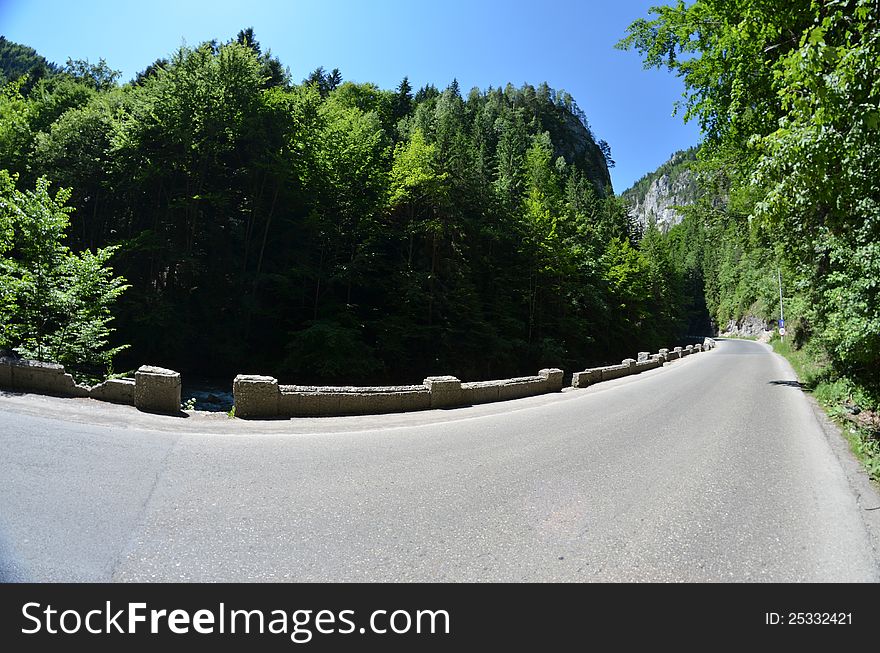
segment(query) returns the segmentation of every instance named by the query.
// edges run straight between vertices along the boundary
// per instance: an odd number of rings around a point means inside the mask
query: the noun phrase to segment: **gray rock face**
[[[663,233],[682,221],[683,215],[674,207],[690,205],[701,196],[696,176],[691,167],[696,157],[696,148],[691,148],[676,153],[655,171],[646,175],[630,188],[622,192],[621,197],[629,204],[629,216],[643,228],[655,223]]]
[[[769,328],[767,321],[752,315],[748,315],[737,321],[731,319],[722,331],[723,335],[734,337],[761,337]]]
[[[586,163],[588,176],[599,196],[604,198],[606,189],[611,185],[611,179],[606,160],[595,140],[593,135],[577,117],[565,111],[562,116],[562,133],[556,135],[551,132],[555,146],[554,157],[562,156],[568,161],[578,160]]]
[[[641,200],[634,198],[630,206],[629,215],[643,227],[653,223],[663,232],[682,221],[683,215],[673,207],[689,205],[693,202],[693,176],[689,171],[685,171],[678,177],[673,179],[668,174],[660,176],[651,183],[645,195]]]

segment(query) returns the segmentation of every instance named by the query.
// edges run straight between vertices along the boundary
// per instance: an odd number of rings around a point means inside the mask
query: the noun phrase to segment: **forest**
[[[65,364],[80,374],[98,376],[148,363],[202,375],[231,378],[237,372],[273,374],[290,383],[411,383],[431,374],[454,374],[469,380],[521,375],[549,365],[573,370],[677,343],[685,335],[708,333],[699,261],[691,256],[689,243],[634,224],[610,183],[611,147],[595,135],[573,97],[546,84],[462,90],[455,80],[441,90],[432,85],[414,90],[406,77],[392,90],[344,80],[339,70],[315,70],[298,83],[248,27],[231,40],[184,47],[156,61],[127,83],[103,61],[48,62],[32,49],[0,37],[0,261],[1,349]]]

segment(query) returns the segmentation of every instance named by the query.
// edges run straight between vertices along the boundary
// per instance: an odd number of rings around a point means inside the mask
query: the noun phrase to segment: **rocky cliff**
[[[621,197],[627,201],[630,207],[629,215],[643,227],[654,223],[664,232],[682,220],[683,216],[675,207],[689,205],[699,198],[700,193],[695,174],[691,168],[696,158],[696,147],[676,153],[655,171],[644,176],[631,187],[621,193]]]
[[[549,132],[554,145],[554,157],[563,157],[568,164],[573,164],[583,171],[592,183],[599,197],[605,197],[612,184],[609,169],[609,162],[600,145],[604,141],[597,140],[580,109],[575,106],[568,108],[553,104],[544,104],[537,107],[537,113],[541,129]]]
[[[748,314],[737,320],[729,320],[725,328],[719,330],[719,335],[723,337],[744,337],[757,338],[763,342],[769,341],[772,331],[769,323],[765,320],[756,316]]]

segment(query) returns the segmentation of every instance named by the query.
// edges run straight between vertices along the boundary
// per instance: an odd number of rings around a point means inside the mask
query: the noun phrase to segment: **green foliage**
[[[0,348],[4,348],[13,343],[19,330],[12,319],[16,312],[16,302],[17,286],[16,271],[11,262],[7,257],[14,244],[14,214],[7,199],[13,197],[15,191],[14,180],[6,171],[0,171]]]
[[[7,83],[0,90],[0,167],[17,168],[24,168],[26,154],[33,136],[29,119],[29,105],[21,92],[22,80]]]
[[[69,57],[62,71],[78,82],[97,91],[107,91],[115,87],[122,72],[111,69],[102,57],[97,64],[92,64],[87,60],[75,60]]]
[[[696,119],[710,143],[745,143],[753,134],[763,133],[772,128],[780,110],[779,100],[774,90],[773,63],[797,46],[792,34],[797,34],[811,22],[813,10],[808,2],[749,0],[720,1],[716,0],[698,0],[689,4],[679,0],[674,5],[653,7],[651,11],[657,16],[653,20],[639,19],[629,26],[627,36],[617,45],[622,49],[637,49],[643,56],[645,67],[664,67],[681,77],[685,85],[684,98],[677,108],[683,109],[685,120]]]
[[[613,294],[619,301],[619,308],[626,317],[630,328],[623,327],[622,331],[628,332],[644,318],[643,307],[649,296],[648,277],[645,262],[639,251],[630,245],[629,241],[625,240],[613,239],[609,245],[603,257],[603,266],[605,270],[605,279],[610,286]]]
[[[400,144],[395,148],[393,164],[390,172],[389,203],[392,209],[406,203],[428,202],[443,196],[443,183],[446,179],[446,173],[438,172],[436,158],[436,147],[426,143],[425,138],[420,129],[416,128],[410,136],[407,143]]]
[[[41,360],[50,360],[75,367],[100,366],[109,369],[113,356],[124,348],[110,346],[112,306],[127,287],[123,279],[114,277],[107,264],[116,247],[73,253],[63,244],[72,208],[65,206],[71,191],[62,189],[51,197],[46,178],[38,179],[35,190],[22,192],[15,188],[15,181],[5,170],[0,172],[0,295],[3,326],[0,336],[0,346],[13,347],[23,355]]]
[[[880,266],[880,197],[877,190],[880,177],[880,112],[877,105],[880,80],[877,64],[880,53],[880,19],[874,2],[852,0],[816,14],[813,24],[800,35],[798,48],[781,59],[775,71],[778,82],[778,95],[785,113],[777,128],[756,142],[762,157],[755,178],[767,191],[755,212],[776,234],[816,301],[815,322],[828,351],[841,368],[870,371],[880,359],[880,293],[876,280]]]
[[[364,342],[363,329],[356,326],[343,325],[331,320],[319,320],[294,335],[288,346],[288,357],[287,370],[305,381],[316,379],[326,379],[337,382],[343,382],[350,378],[367,378],[380,368],[380,363],[369,345]]]
[[[334,69],[328,74],[323,67],[319,67],[312,72],[307,78],[303,80],[303,85],[313,87],[319,92],[322,97],[326,97],[340,85],[342,81],[342,77],[339,69]]]
[[[53,300],[56,310],[62,317],[58,318],[58,328],[46,334],[45,345],[49,358],[62,363],[76,366],[97,365],[109,369],[116,354],[123,350],[124,346],[111,347],[110,338],[113,331],[109,324],[113,321],[111,310],[120,296],[128,287],[122,278],[115,277],[108,264],[118,247],[98,248],[94,253],[87,249],[77,253],[67,253],[57,270],[56,292]]]

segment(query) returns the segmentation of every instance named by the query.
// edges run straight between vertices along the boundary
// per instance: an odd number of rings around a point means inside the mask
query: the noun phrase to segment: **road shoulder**
[[[859,515],[869,536],[876,560],[880,560],[880,489],[869,477],[862,464],[851,450],[849,442],[842,432],[841,427],[832,420],[814,397],[801,389],[802,395],[812,411],[814,417],[846,477],[848,483],[856,499]],[[786,358],[775,352],[769,344],[763,344],[765,348],[780,361],[790,373],[794,380],[798,377]]]

